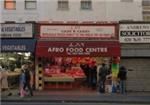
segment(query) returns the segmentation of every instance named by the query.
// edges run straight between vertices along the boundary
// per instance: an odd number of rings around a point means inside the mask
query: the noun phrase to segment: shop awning
[[[39,57],[45,57],[60,56],[64,57],[65,56],[71,56],[69,57],[77,56],[82,57],[83,55],[83,57],[87,56],[94,57],[105,56],[112,57],[116,57],[121,55],[120,46],[119,42],[114,42],[116,41],[111,42],[111,41],[106,42],[100,41],[102,42],[93,42],[89,41],[88,43],[88,41],[84,42],[82,41],[70,42],[69,41],[67,42],[59,41],[61,42],[45,41],[39,41],[38,43],[37,41],[36,51],[36,55]]]
[[[34,52],[35,50],[35,44],[36,40],[34,39],[1,39],[0,42],[1,46],[0,47],[0,51],[3,52]]]

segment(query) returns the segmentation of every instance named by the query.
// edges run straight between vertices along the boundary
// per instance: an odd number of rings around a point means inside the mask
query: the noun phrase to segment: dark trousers
[[[105,93],[105,79],[103,79],[99,81],[99,92],[101,93]]]
[[[29,91],[31,96],[33,96],[32,88],[31,87],[29,82],[26,82],[24,85],[23,89],[25,90],[26,88],[27,87]]]

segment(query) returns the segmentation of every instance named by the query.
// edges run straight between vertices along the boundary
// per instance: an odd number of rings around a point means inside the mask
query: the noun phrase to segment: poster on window
[[[120,24],[119,35],[119,39],[121,43],[150,43],[150,24],[141,24],[136,23],[132,24]]]

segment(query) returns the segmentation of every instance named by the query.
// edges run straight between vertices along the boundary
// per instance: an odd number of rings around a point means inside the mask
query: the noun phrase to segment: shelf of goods
[[[70,88],[71,89],[76,85],[78,84],[79,86],[79,79],[84,79],[85,77],[85,76],[82,70],[81,69],[79,70],[80,69],[76,70],[72,69],[65,72],[65,73],[60,71],[59,69],[54,69],[56,70],[50,69],[46,69],[44,75],[44,80],[43,78],[44,82],[44,87],[45,89],[49,89],[53,88],[56,89],[60,88],[59,89],[61,88],[66,89]]]

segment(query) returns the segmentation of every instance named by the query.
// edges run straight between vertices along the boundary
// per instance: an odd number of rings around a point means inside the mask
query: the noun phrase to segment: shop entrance
[[[18,89],[19,87],[19,77],[21,72],[21,68],[24,63],[28,61],[32,62],[34,64],[34,57],[33,53],[29,52],[3,52],[1,53],[0,54],[0,61],[1,75],[3,79],[1,81],[1,89],[3,90],[7,90],[8,88],[11,89]],[[35,68],[34,70],[34,65],[33,66],[33,70],[32,68],[33,75],[35,71],[34,72]],[[34,75],[33,76],[34,78]]]
[[[99,70],[103,62],[104,63],[105,63],[108,69],[108,75],[110,74],[111,70],[111,57],[51,57],[47,58],[43,57],[42,59],[41,57],[42,62],[43,74],[43,88],[46,89],[50,90],[51,89],[75,89],[92,90],[96,90],[98,85],[99,79]]]
[[[96,90],[98,85],[99,75],[98,77],[99,67],[103,64],[101,63],[105,63],[107,67],[109,72],[108,74],[110,73],[112,69],[111,68],[113,60],[113,58],[121,56],[120,55],[120,46],[118,42],[61,42],[43,41],[39,41],[38,43],[37,41],[36,56],[36,88],[40,90],[47,89],[80,89],[82,88],[87,89],[91,89]],[[118,63],[117,65],[114,65],[114,75],[116,75],[116,67],[118,67]]]

